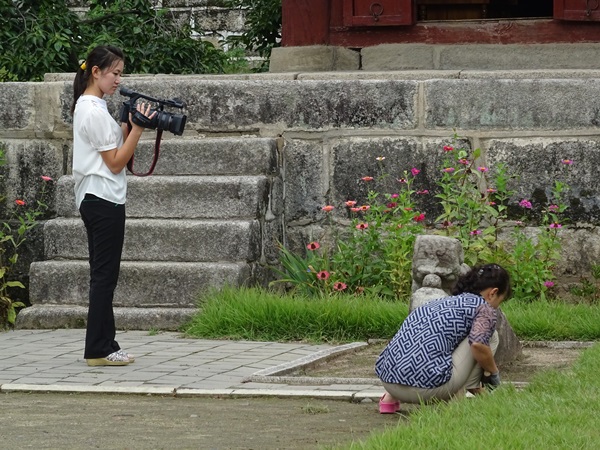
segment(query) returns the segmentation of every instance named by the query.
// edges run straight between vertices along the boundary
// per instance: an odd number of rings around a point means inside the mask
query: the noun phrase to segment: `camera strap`
[[[148,176],[152,174],[154,170],[159,157],[160,148],[160,144],[162,136],[162,130],[158,130],[157,132],[155,144],[154,149],[153,159],[148,172],[144,173],[138,173],[133,170],[134,156],[133,154],[127,164],[128,170],[134,175],[139,177],[143,177]],[[130,133],[131,127],[128,123],[128,129]]]

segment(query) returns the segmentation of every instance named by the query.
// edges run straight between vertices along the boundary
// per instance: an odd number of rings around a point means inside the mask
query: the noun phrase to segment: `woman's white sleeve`
[[[114,120],[107,112],[97,109],[93,109],[87,117],[84,123],[85,128],[91,145],[95,150],[100,152],[110,150],[117,149],[117,137],[114,131]]]

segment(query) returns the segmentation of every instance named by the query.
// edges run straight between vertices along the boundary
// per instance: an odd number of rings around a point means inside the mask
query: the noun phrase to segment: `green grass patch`
[[[518,337],[523,340],[578,340],[587,341],[600,340],[600,307],[592,305],[541,301],[527,303],[512,300],[502,305],[501,308]]]
[[[212,291],[201,300],[199,313],[182,329],[189,337],[267,341],[299,341],[339,343],[372,339],[389,339],[396,333],[408,312],[408,304],[401,302],[395,302],[372,296],[337,295],[332,297],[305,297],[297,295],[284,295],[261,288],[228,288],[217,291]],[[600,306],[554,302],[521,302],[515,299],[502,305],[502,309],[516,334],[521,340],[578,340],[587,341],[600,340]]]
[[[600,440],[600,416],[597,412],[597,406],[600,401],[600,344],[585,351],[570,373],[552,371],[539,373],[524,391],[517,391],[509,385],[504,385],[489,395],[419,408],[404,421],[382,433],[376,433],[363,442],[356,442],[345,448],[356,449],[457,449],[463,450],[488,448],[503,449],[596,449]]]
[[[376,297],[362,296],[337,296],[322,298],[312,298],[282,295],[262,289],[254,288],[225,288],[220,291],[214,291],[201,300],[199,313],[182,329],[188,336],[202,338],[221,338],[247,340],[270,341],[349,342],[374,338],[388,338],[396,333],[408,312],[408,305],[387,301]]]

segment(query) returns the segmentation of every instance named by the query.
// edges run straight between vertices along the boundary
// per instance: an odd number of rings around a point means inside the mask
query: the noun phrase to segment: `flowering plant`
[[[26,288],[21,282],[14,279],[15,271],[19,256],[19,248],[27,241],[28,231],[35,227],[38,223],[37,219],[43,214],[47,207],[43,200],[45,196],[47,184],[53,181],[51,177],[41,176],[42,184],[40,199],[36,201],[32,208],[23,198],[14,199],[14,206],[11,210],[10,217],[6,220],[0,223],[0,329],[14,326],[18,308],[26,306],[23,302],[13,300],[9,291],[14,288]],[[4,151],[0,148],[0,166],[4,166],[6,162]],[[5,196],[0,196],[0,202],[6,201]]]
[[[505,163],[492,168],[482,164],[480,149],[471,150],[457,147],[458,138],[455,134],[452,145],[445,145],[443,149],[444,157],[434,198],[438,199],[440,214],[427,225],[435,227],[431,231],[460,239],[465,255],[465,262],[470,265],[495,262],[506,267],[513,281],[515,296],[525,300],[544,298],[554,285],[553,269],[560,252],[560,234],[567,206],[564,197],[569,188],[564,182],[555,181],[548,205],[534,205],[542,208],[541,229],[535,238],[525,232],[525,225],[531,218],[526,213],[534,207],[529,199],[521,199],[517,204],[526,214],[516,221],[509,217],[509,203],[514,201],[516,193],[508,188],[515,176],[510,175]],[[316,241],[309,244],[306,258],[300,257],[281,246],[284,281],[292,283],[295,287],[311,293],[329,294],[339,292],[361,293],[366,291],[387,297],[406,298],[411,294],[411,273],[413,248],[416,235],[425,232],[426,214],[418,208],[419,200],[432,197],[427,189],[417,190],[413,184],[421,171],[415,167],[404,171],[397,179],[397,192],[389,192],[383,156],[376,158],[380,171],[380,175],[369,174],[361,177],[359,182],[369,185],[366,203],[361,205],[356,199],[345,200],[339,207],[348,209],[350,224],[340,237],[331,216],[337,205],[326,205],[322,208],[336,234],[332,248],[326,250]],[[568,168],[574,161],[564,158],[562,165]],[[380,193],[377,188],[380,182],[388,192]]]

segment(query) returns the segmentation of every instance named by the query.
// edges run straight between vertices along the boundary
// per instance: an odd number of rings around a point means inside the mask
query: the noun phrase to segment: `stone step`
[[[125,239],[122,261],[161,261],[184,262],[238,261],[257,261],[260,257],[260,223],[256,220],[202,220],[144,219],[126,219]],[[45,258],[49,260],[59,258],[64,259],[87,260],[88,256],[87,236],[83,222],[80,218],[56,218],[45,223],[44,231]]]
[[[194,315],[198,313],[198,309],[192,308],[140,308],[114,307],[114,313],[117,330],[165,330],[176,331]],[[46,329],[69,328],[85,328],[87,320],[87,307],[81,306],[35,305],[21,310],[17,318],[16,329]]]
[[[199,295],[212,288],[219,288],[226,285],[241,286],[250,278],[251,270],[250,265],[242,262],[235,263],[167,262],[125,261],[121,264],[119,281],[114,298],[114,307],[157,308],[192,308],[197,305]],[[32,263],[30,267],[30,301],[32,305],[53,305],[86,306],[88,302],[89,280],[89,265],[87,261],[78,261],[52,260]]]
[[[128,178],[127,217],[191,219],[225,219],[229,220],[260,217],[260,212],[265,210],[268,194],[268,178],[261,176],[153,176],[140,178],[132,176]],[[67,217],[79,216],[75,204],[73,175],[65,175],[58,180],[56,188],[56,208],[58,216]]]
[[[252,175],[270,174],[277,170],[277,140],[272,138],[244,137],[210,138],[171,138],[169,134],[165,133],[159,147],[159,158],[154,171],[154,175]],[[144,133],[144,140],[140,142],[135,153],[133,169],[140,174],[148,171],[154,151],[155,139],[149,140]]]

